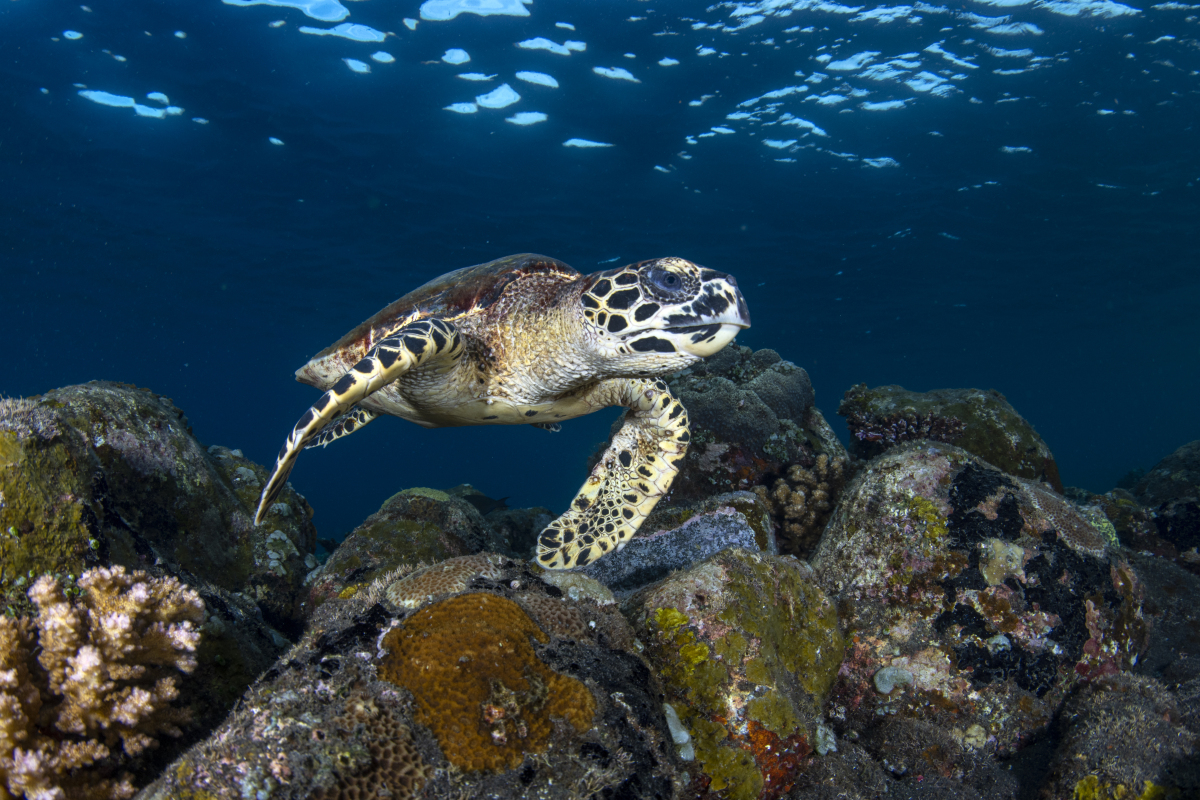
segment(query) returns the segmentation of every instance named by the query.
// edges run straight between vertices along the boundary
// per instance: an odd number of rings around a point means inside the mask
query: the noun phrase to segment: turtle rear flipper
[[[322,432],[325,427],[350,411],[358,402],[414,368],[440,358],[457,358],[462,352],[461,338],[454,326],[442,320],[425,319],[402,326],[380,341],[309,408],[297,423],[279,453],[273,473],[263,490],[255,517],[255,525],[261,523],[266,511],[279,495],[300,451]],[[332,435],[329,441],[349,432]]]
[[[620,550],[635,533],[673,482],[690,441],[687,412],[662,380],[640,379],[612,379],[598,382],[584,397],[599,406],[622,405],[630,409],[623,424],[567,511],[545,528],[539,536],[537,561],[547,569],[566,569],[585,566],[611,551]]]

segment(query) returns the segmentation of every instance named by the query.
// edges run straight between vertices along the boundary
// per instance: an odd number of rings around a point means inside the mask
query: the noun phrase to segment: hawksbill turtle
[[[691,439],[687,412],[659,376],[679,370],[721,349],[750,324],[747,306],[733,277],[677,257],[658,258],[584,276],[559,260],[535,254],[519,254],[447,273],[395,301],[311,359],[296,372],[297,379],[324,391],[289,434],[259,501],[255,524],[269,514],[302,448],[328,445],[382,415],[398,416],[426,427],[524,423],[556,431],[560,422],[618,404],[628,409],[622,426],[566,512],[548,525],[539,536],[537,561],[548,569],[581,567],[625,545],[670,486]]]

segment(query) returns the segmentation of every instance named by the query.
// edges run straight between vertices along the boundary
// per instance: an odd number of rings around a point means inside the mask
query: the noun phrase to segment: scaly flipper
[[[380,414],[364,409],[360,406],[356,405],[331,421],[305,445],[305,449],[324,447],[336,440],[352,433],[380,416]]]
[[[425,319],[405,325],[381,340],[330,389],[321,396],[296,424],[280,452],[272,475],[262,493],[255,518],[255,525],[260,524],[267,510],[280,493],[300,451],[328,425],[364,398],[413,369],[440,358],[457,358],[462,352],[461,338],[453,325],[438,319]]]
[[[566,569],[587,565],[608,552],[621,549],[634,534],[670,486],[686,453],[690,437],[687,412],[662,380],[631,378],[602,380],[582,396],[598,406],[621,405],[630,409],[623,425],[579,492],[568,511],[548,525],[539,536],[537,561],[547,569]]]

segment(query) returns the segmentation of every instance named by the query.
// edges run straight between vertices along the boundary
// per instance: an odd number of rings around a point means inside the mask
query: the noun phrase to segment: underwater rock
[[[446,490],[447,494],[465,500],[477,509],[481,515],[485,516],[494,511],[508,509],[507,497],[497,499],[491,498],[476,489],[470,484],[460,484]]]
[[[723,550],[734,548],[778,554],[769,513],[760,499],[751,492],[731,492],[689,505],[654,509],[638,533],[625,547],[582,569],[580,573],[596,580],[613,591],[623,595],[661,579],[671,572],[687,568]]]
[[[869,459],[902,442],[923,439],[953,444],[976,455],[1003,471],[1019,477],[1045,481],[1057,491],[1063,490],[1056,463],[1050,449],[1027,421],[996,390],[949,389],[918,393],[893,385],[870,388],[860,383],[846,391],[837,412],[846,418],[852,439],[852,451],[857,457]]]
[[[1134,667],[1134,672],[1156,678],[1171,687],[1200,679],[1200,578],[1168,559],[1137,553],[1127,553],[1127,557],[1138,577],[1144,595],[1143,612],[1150,626],[1149,645]]]
[[[388,572],[407,569],[481,551],[506,552],[504,543],[475,507],[463,499],[434,489],[410,488],[395,494],[344,539],[325,562],[309,576],[308,613],[331,597],[353,592]]]
[[[839,742],[839,750],[816,760],[799,778],[789,797],[798,800],[969,800],[1014,800],[1018,795],[1012,774],[941,731],[908,720],[909,726],[899,724],[882,726],[892,738],[877,743],[887,745],[888,754],[899,761],[877,760],[865,747],[853,742]]]
[[[646,645],[646,657],[665,685],[666,697],[682,728],[675,740],[683,757],[691,757],[702,774],[692,787],[731,800],[779,797],[788,790],[813,753],[823,732],[822,709],[842,659],[843,642],[834,605],[814,581],[806,564],[792,557],[762,554],[730,549],[636,594],[623,607],[641,641]]]
[[[1133,550],[1149,552],[1159,556],[1174,559],[1179,555],[1175,547],[1161,538],[1154,523],[1153,514],[1136,500],[1129,491],[1118,488],[1101,495],[1086,493],[1086,503],[1100,508],[1113,526],[1114,531],[1121,545]]]
[[[54,390],[33,399],[0,401],[0,589],[7,604],[21,611],[26,581],[43,573],[79,574],[89,566],[119,564],[134,570],[153,564],[191,584],[200,580],[253,599],[271,626],[298,634],[304,579],[316,538],[311,509],[302,497],[288,487],[260,527],[253,526],[254,511],[266,469],[245,459],[239,451],[216,447],[205,449],[194,437],[186,417],[169,399],[143,389],[111,382],[93,382]]]
[[[1144,505],[1153,507],[1187,498],[1196,498],[1200,493],[1200,439],[1186,444],[1164,458],[1139,480],[1132,492],[1138,501]]]
[[[666,378],[671,389],[688,411],[691,435],[689,450],[664,502],[686,503],[710,497],[715,493],[747,489],[795,462],[811,466],[819,454],[826,453],[831,457],[844,456],[846,451],[819,411],[813,406],[814,394],[807,371],[768,349],[755,351],[734,344],[686,369]],[[590,470],[607,446],[607,442],[591,456]],[[615,422],[609,437],[619,429],[624,417]]]
[[[405,611],[389,606],[383,582],[349,600],[332,599],[317,609],[302,640],[257,683],[218,731],[172,764],[142,796],[147,800],[185,797],[356,798],[542,797],[553,800],[583,797],[671,798],[681,773],[654,676],[633,649],[633,633],[615,607],[570,600],[559,590],[540,581],[521,561],[493,561],[494,577],[477,576],[466,591]]]
[[[270,667],[290,642],[273,625],[295,634],[300,630],[298,592],[315,538],[310,507],[290,488],[280,497],[289,514],[277,508],[269,526],[254,529],[251,522],[264,469],[223,447],[204,448],[193,437],[185,416],[166,398],[122,384],[96,382],[52,391],[39,398],[0,401],[0,579],[6,610],[15,615],[29,612],[26,592],[40,574],[55,574],[74,592],[76,579],[89,567],[118,565],[157,577],[174,576],[198,593],[206,606],[194,671],[178,683],[178,703],[192,714],[181,739],[165,739],[152,758],[133,767],[136,784],[222,720],[249,684]]]
[[[957,739],[941,728],[910,719],[892,719],[881,723],[871,736],[856,742],[840,741],[838,751],[816,760],[799,778],[790,797],[811,800],[944,800],[1014,800],[1018,795],[1018,782],[1009,771],[977,749],[969,736]]]
[[[1043,798],[1075,798],[1079,800],[1106,800],[1113,798],[1197,797],[1200,793],[1200,735],[1183,723],[1184,713],[1175,695],[1154,679],[1121,673],[1098,681],[1069,698],[1062,712],[1063,729],[1050,765],[1050,773],[1040,792]]]
[[[555,519],[555,515],[546,507],[534,507],[530,508],[503,508],[492,510],[483,517],[496,533],[500,540],[506,543],[508,551],[517,556],[532,558],[536,549],[538,535]]]
[[[1144,505],[1152,509],[1154,525],[1160,537],[1169,542],[1193,564],[1200,563],[1200,439],[1184,445],[1158,463],[1134,486],[1133,495]]]
[[[1110,547],[1111,528],[1093,526],[1067,501],[1040,483],[1007,475],[959,447],[922,441],[897,445],[869,463],[848,486],[811,563],[825,591],[837,596],[844,624],[853,632],[829,714],[841,734],[865,734],[886,717],[912,718],[939,725],[958,737],[981,731],[980,747],[990,754],[1010,755],[1048,724],[1058,704],[1077,684],[1130,668],[1146,645],[1148,632],[1141,606],[1142,587],[1133,567]],[[875,677],[883,669],[903,669],[912,679],[890,682],[891,692],[883,694]]]

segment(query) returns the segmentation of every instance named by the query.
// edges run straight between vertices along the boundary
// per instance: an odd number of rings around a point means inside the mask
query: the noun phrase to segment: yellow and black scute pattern
[[[548,569],[566,569],[585,566],[609,552],[621,549],[637,530],[670,486],[686,453],[690,436],[687,412],[663,381],[655,379],[616,379],[600,382],[592,391],[596,401],[608,405],[623,405],[629,408],[623,425],[581,488],[570,509],[544,529],[538,542],[538,562]]]

